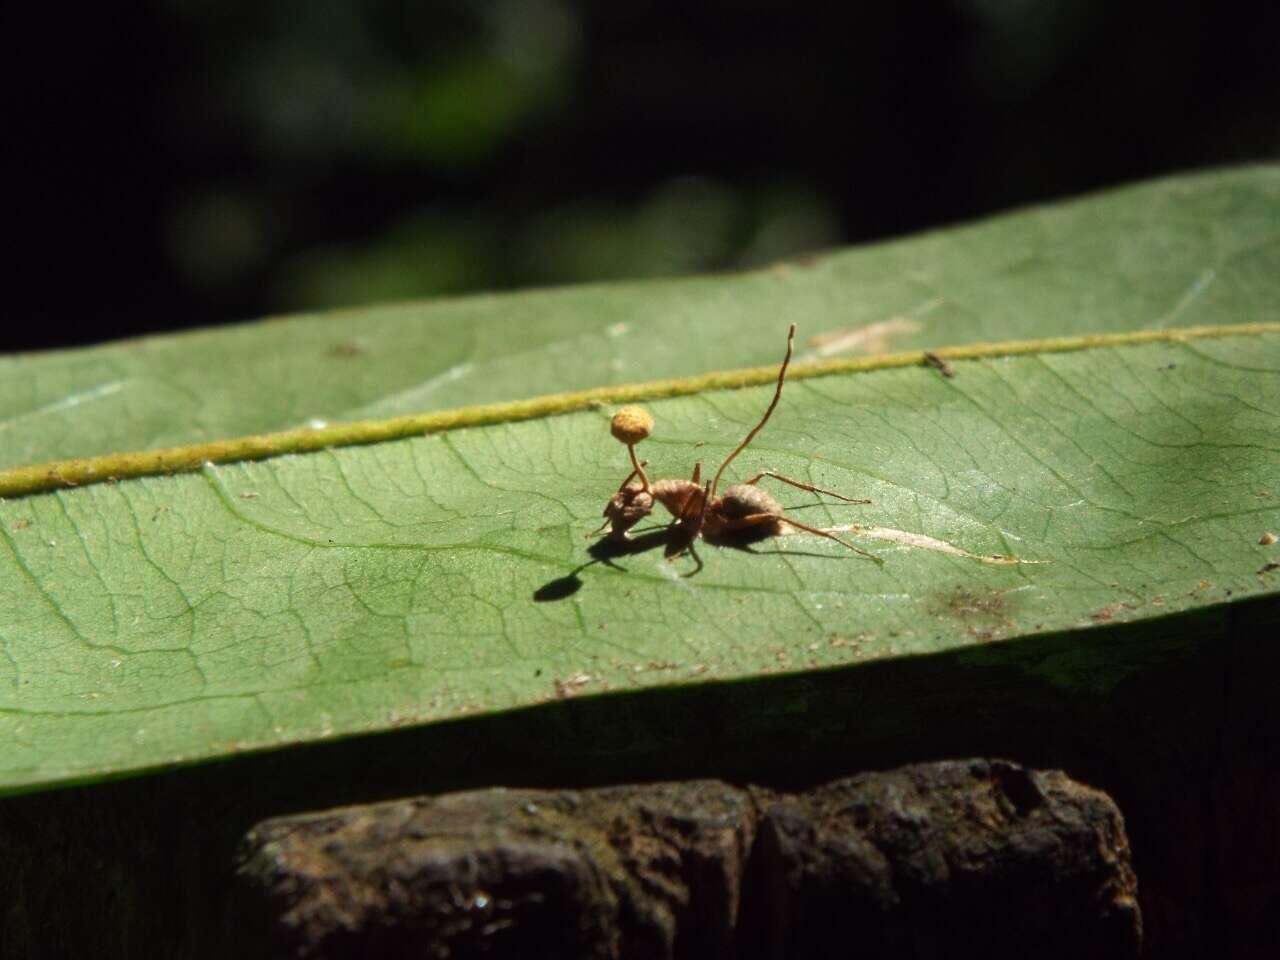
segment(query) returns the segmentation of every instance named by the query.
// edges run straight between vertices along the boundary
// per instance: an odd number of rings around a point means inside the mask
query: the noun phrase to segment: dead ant
[[[756,531],[765,536],[779,535],[784,524],[830,539],[880,564],[882,559],[829,532],[798,522],[785,515],[781,504],[756,484],[766,476],[803,490],[831,496],[848,503],[867,504],[870,500],[853,498],[766,470],[744,482],[728,487],[722,495],[717,495],[718,482],[727,467],[764,427],[779,402],[793,347],[795,324],[790,325],[786,353],[779,372],[775,394],[762,419],[722,463],[711,481],[701,483],[701,462],[695,464],[691,479],[666,479],[650,482],[644,470],[647,461],[637,461],[633,445],[648,434],[653,419],[640,408],[624,408],[613,421],[613,434],[627,445],[634,468],[604,508],[605,522],[589,536],[598,535],[609,527],[608,539],[625,542],[628,530],[652,511],[655,499],[668,510],[689,544],[700,535],[711,538]]]

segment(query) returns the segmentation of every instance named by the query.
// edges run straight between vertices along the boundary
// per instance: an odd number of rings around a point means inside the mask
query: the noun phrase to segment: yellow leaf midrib
[[[208,463],[225,464],[345,446],[366,445],[456,429],[535,419],[580,411],[606,405],[648,401],[770,384],[777,380],[778,364],[539,396],[527,399],[387,418],[299,428],[188,445],[53,461],[0,471],[0,499],[102,482],[193,471]],[[927,352],[951,362],[958,362],[1195,340],[1280,333],[1280,322],[1262,322],[980,343],[933,349]],[[872,356],[797,363],[788,370],[789,380],[926,365],[926,352],[917,350]]]

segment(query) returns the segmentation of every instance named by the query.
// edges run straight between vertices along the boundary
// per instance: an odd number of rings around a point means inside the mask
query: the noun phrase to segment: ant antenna
[[[881,557],[862,549],[830,532],[795,521],[788,517],[780,517],[780,521],[796,528],[830,539],[847,547],[856,553],[883,566],[884,561]]]
[[[780,400],[785,375],[792,355],[794,338],[796,327],[793,322],[789,329],[786,352],[778,377],[777,387],[773,399],[759,423],[752,429],[734,451],[723,461],[710,486],[710,495],[714,496],[718,486],[718,482],[725,469],[729,464],[751,441],[763,427],[766,423]]]

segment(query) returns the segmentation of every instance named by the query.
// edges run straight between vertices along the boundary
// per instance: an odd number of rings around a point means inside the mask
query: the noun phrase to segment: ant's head
[[[630,480],[621,486],[606,504],[603,514],[610,529],[609,538],[615,540],[625,539],[627,531],[652,511],[654,501],[651,492],[639,480]]]
[[[600,535],[606,528],[611,528],[607,538],[617,541],[625,540],[627,531],[652,511],[654,501],[647,478],[643,473],[643,467],[648,461],[639,461],[632,472],[626,477],[616,492],[608,501],[603,511],[604,523],[587,537]]]

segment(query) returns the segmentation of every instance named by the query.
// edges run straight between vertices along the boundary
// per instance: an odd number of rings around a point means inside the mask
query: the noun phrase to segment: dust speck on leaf
[[[839,634],[834,634],[829,637],[828,643],[831,647],[838,648],[856,648],[866,641],[867,636],[863,634],[855,636],[850,636]]]
[[[1120,610],[1129,608],[1132,605],[1122,602],[1117,602],[1105,605],[1093,613],[1089,618],[1095,623],[1105,623],[1111,621]]]
[[[592,680],[591,676],[585,673],[577,673],[565,678],[557,678],[554,682],[555,691],[558,698],[565,699],[573,696]]]
[[[987,642],[997,638],[1002,629],[1012,627],[1009,611],[1010,604],[1003,591],[977,591],[962,587],[958,587],[949,593],[942,596],[941,610],[935,605],[935,612],[944,620],[958,621],[969,635],[980,642]]]
[[[681,664],[671,661],[666,661],[652,660],[644,664],[635,664],[630,668],[633,674],[638,674],[653,671],[661,671],[678,669]]]
[[[367,353],[366,349],[354,341],[344,341],[333,346],[326,352],[328,356],[339,358],[351,358]]]
[[[980,594],[965,590],[958,590],[952,595],[950,606],[954,611],[965,613],[982,613],[990,615],[998,615],[1004,612],[1005,606],[1005,599],[1000,593]]]
[[[944,378],[954,378],[956,374],[954,367],[944,358],[932,351],[924,351],[923,355],[926,365],[938,370]]]

